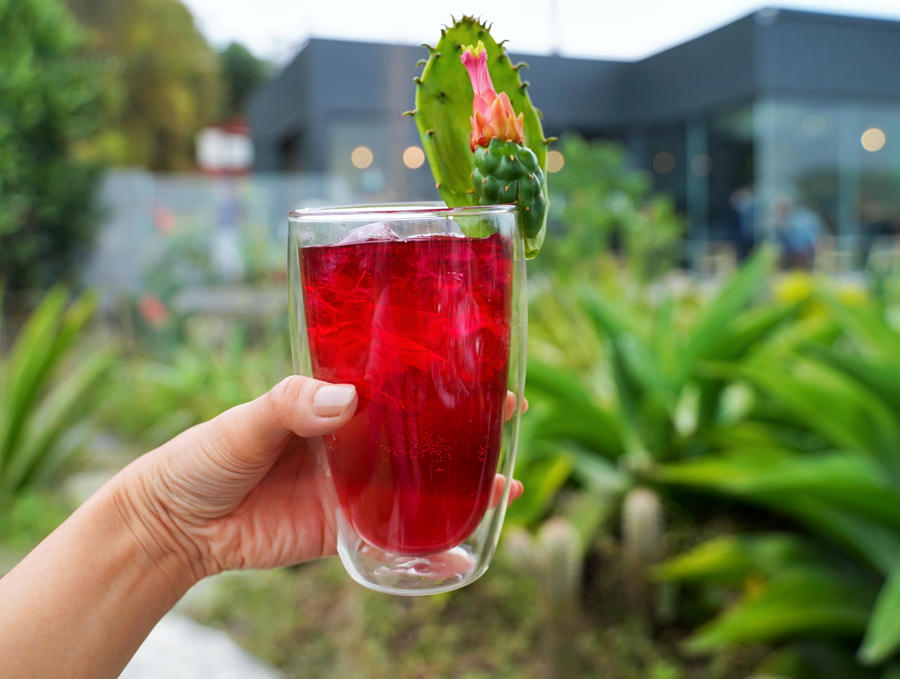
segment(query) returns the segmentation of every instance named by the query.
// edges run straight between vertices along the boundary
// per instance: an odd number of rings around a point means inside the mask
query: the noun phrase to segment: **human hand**
[[[316,487],[315,462],[306,439],[337,431],[349,421],[357,406],[356,390],[350,385],[336,385],[293,375],[256,400],[234,407],[211,420],[191,428],[129,466],[114,479],[116,506],[140,545],[174,582],[184,582],[186,572],[192,581],[225,570],[248,568],[269,568],[302,562],[335,553],[334,507],[324,505]],[[501,501],[506,479],[497,475],[491,499],[492,507]],[[511,501],[522,493],[522,484],[514,480],[510,489]],[[509,393],[505,415],[509,419],[515,408],[515,396]]]

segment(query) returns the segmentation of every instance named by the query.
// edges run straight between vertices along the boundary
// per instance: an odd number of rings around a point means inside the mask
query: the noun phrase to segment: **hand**
[[[141,546],[161,568],[172,570],[172,552],[183,557],[175,561],[195,580],[225,570],[247,568],[270,568],[306,561],[335,553],[334,507],[323,505],[316,488],[315,463],[305,439],[337,431],[351,419],[357,404],[356,390],[350,385],[335,385],[295,375],[284,380],[260,398],[231,409],[209,421],[193,427],[129,466],[115,480],[116,506]],[[498,474],[491,502],[499,503],[506,483]],[[509,419],[515,408],[515,396],[509,393],[505,415]],[[514,480],[509,494],[513,500],[522,493],[522,484]],[[174,582],[184,582],[184,573],[166,573]]]

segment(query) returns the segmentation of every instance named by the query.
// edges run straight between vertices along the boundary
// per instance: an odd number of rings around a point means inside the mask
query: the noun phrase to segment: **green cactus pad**
[[[415,110],[407,113],[413,115],[422,140],[422,144],[438,189],[447,205],[452,207],[478,204],[482,201],[493,202],[474,190],[472,183],[476,166],[476,156],[469,147],[473,94],[468,74],[460,59],[464,46],[482,42],[488,54],[488,69],[496,92],[506,92],[516,113],[524,116],[524,143],[532,152],[541,172],[540,194],[547,195],[545,170],[548,140],[543,135],[539,112],[532,104],[527,91],[528,83],[521,80],[519,73],[524,64],[513,65],[502,45],[491,37],[488,26],[473,17],[464,17],[442,30],[441,39],[434,47],[428,46],[429,57],[420,76],[416,78]],[[526,233],[526,251],[529,258],[536,254],[543,239],[545,211],[541,223],[535,227],[535,217],[523,218],[522,223]],[[536,195],[533,189],[521,181],[518,188],[520,196]]]

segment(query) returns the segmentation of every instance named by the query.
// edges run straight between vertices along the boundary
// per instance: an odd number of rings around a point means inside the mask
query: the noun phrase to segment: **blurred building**
[[[778,214],[795,208],[818,220],[827,236],[852,265],[879,236],[900,234],[900,28],[898,22],[772,9],[765,9],[695,39],[634,63],[547,56],[511,55],[527,62],[532,98],[543,110],[545,133],[555,136],[572,130],[592,138],[618,139],[627,145],[634,166],[653,172],[657,188],[671,193],[688,217],[690,243],[702,251],[715,241],[730,242],[740,250],[773,230]],[[362,194],[394,199],[436,197],[427,165],[422,162],[415,125],[398,113],[413,106],[414,88],[411,78],[424,51],[418,47],[312,39],[283,71],[260,91],[249,108],[257,169],[335,172]]]

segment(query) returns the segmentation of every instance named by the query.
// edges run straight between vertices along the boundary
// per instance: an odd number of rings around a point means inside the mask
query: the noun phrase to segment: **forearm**
[[[189,569],[177,568],[174,554],[150,553],[136,538],[114,480],[90,499],[0,581],[0,675],[5,679],[63,677],[99,679],[117,676],[154,625],[194,582]]]

